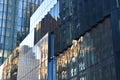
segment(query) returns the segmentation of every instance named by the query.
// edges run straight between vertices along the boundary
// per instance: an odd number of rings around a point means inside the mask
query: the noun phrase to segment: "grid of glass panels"
[[[18,44],[17,42],[18,45],[26,36],[29,32],[30,22],[30,18],[37,8],[39,7],[43,0],[17,0],[16,3],[16,9],[17,7],[16,12],[16,17],[15,22],[16,20],[15,25],[17,28],[17,40]]]
[[[60,54],[57,58],[57,80],[116,80],[115,66],[113,52],[113,46],[112,35],[112,31],[110,23],[110,19],[109,18],[105,18],[103,22],[100,23],[94,28],[90,31],[86,33],[86,34],[82,36],[77,40],[73,40],[73,42],[72,46],[67,49],[67,50]]]
[[[36,23],[37,25],[41,20],[42,22],[42,20],[45,16],[46,15],[47,15],[49,11],[53,8],[56,3],[57,5],[57,0],[44,0],[41,4],[40,6],[35,13],[31,16],[30,23],[30,31],[36,27]],[[56,11],[58,11],[57,9]]]
[[[35,37],[35,45],[36,43],[37,42],[48,32],[53,32],[55,35],[55,51],[56,53],[59,49],[59,46],[58,46],[60,39],[59,40],[60,34],[60,29],[59,24],[60,20],[59,13],[59,2],[58,2],[54,5],[53,9],[52,7],[51,9],[45,16],[42,20],[42,22],[41,20],[38,24],[37,22],[36,29],[36,30],[35,34],[36,32]],[[39,12],[38,14],[40,14]]]
[[[48,76],[48,41],[47,36],[49,35],[46,35],[45,34],[43,35],[41,35],[46,37],[41,38],[43,39],[39,38],[40,39],[42,39],[38,41],[36,45],[32,48],[33,47],[28,45],[32,44],[28,42],[31,41],[31,36],[26,36],[28,37],[30,38],[25,38],[25,40],[19,45],[22,47],[21,51],[22,50],[19,56],[19,60],[20,58],[18,65],[19,66],[18,69],[18,74],[17,79],[20,80],[39,80],[37,79],[42,80],[47,80]],[[42,18],[45,19],[44,21],[42,20],[43,23],[45,21],[46,22],[50,20],[50,22],[47,22],[51,24],[47,25],[48,24],[44,23],[44,25],[40,25],[40,30],[43,30],[41,31],[46,33],[52,30],[51,28],[53,28],[54,31],[56,28],[56,21],[58,21],[59,17],[59,3],[55,4],[51,9],[50,7],[50,11],[46,13],[49,14],[45,16],[48,18]],[[50,28],[46,28],[50,26],[51,26]],[[30,32],[30,34],[34,34],[32,33]],[[38,35],[39,37],[40,37],[40,35]],[[54,23],[53,21],[54,19]],[[47,30],[49,31],[46,31]]]
[[[2,59],[2,61],[9,56],[9,55],[13,50],[16,46],[17,45],[23,40],[28,33],[29,32],[30,18],[30,17],[35,11],[43,0],[0,0],[0,49],[4,51],[1,51],[4,53],[0,53],[1,54],[3,55],[1,56],[0,56],[1,58],[2,56],[6,58]]]
[[[0,54],[2,54],[0,57],[3,57],[4,57],[4,59],[2,58],[1,61],[1,62],[5,59],[9,56],[9,52],[10,54],[11,52],[15,46],[17,44],[13,42],[15,42],[17,41],[13,38],[16,38],[16,29],[14,27],[14,20],[16,16],[15,15],[15,11],[14,13],[15,7],[15,2],[17,2],[13,0],[13,2],[10,0],[11,1],[7,0],[1,0],[0,3],[0,8],[1,6],[0,13],[0,50],[1,50]],[[16,44],[15,45],[14,45],[12,44]]]
[[[18,67],[19,65],[18,70],[17,80],[47,80],[48,76],[48,34],[47,34],[39,41],[38,42],[33,48],[31,48],[27,46],[23,46],[20,53],[19,58]]]

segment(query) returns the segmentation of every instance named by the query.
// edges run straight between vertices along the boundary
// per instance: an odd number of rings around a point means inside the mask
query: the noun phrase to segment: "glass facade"
[[[34,27],[33,25],[31,28],[29,35],[20,43],[21,51],[19,57],[18,67],[18,71],[17,80],[48,80],[48,73],[50,78],[51,77],[51,80],[55,79],[53,78],[52,77],[52,73],[51,75],[48,71],[48,69],[51,70],[52,66],[50,65],[53,65],[48,63],[48,62],[55,63],[55,61],[48,61],[48,59],[51,59],[50,52],[51,54],[50,50],[51,52],[50,47],[51,49],[49,41],[51,41],[50,37],[48,36],[50,35],[49,32],[51,33],[51,32],[55,33],[55,41],[56,39],[55,45],[58,45],[59,39],[58,40],[59,34],[59,25],[58,27],[59,19],[59,2],[55,3],[57,1],[55,0],[51,0],[51,5],[46,2],[45,2],[47,6],[48,9],[50,6],[50,10],[45,13],[43,18],[39,17],[40,15],[39,12],[38,14],[36,15],[39,15],[37,18],[39,20],[34,22],[36,23],[33,24],[37,23],[37,25],[35,25],[36,28],[34,30]],[[38,12],[40,10],[39,9],[41,6],[38,8]],[[35,34],[33,33],[34,31],[35,30],[36,31]],[[54,42],[53,40],[53,45],[51,46],[54,46]],[[53,53],[54,52],[55,49],[53,49]],[[51,66],[49,69],[48,66]],[[36,17],[34,13],[33,16],[35,16]],[[55,54],[52,54],[52,55],[53,56]],[[35,45],[33,45],[34,42]],[[47,1],[49,0],[45,0]],[[44,9],[43,7],[42,9]],[[57,49],[59,48],[55,48]],[[55,70],[54,68],[53,70]],[[32,43],[32,46],[31,44]],[[55,74],[54,75],[55,77]]]
[[[46,15],[47,15],[49,11],[53,8],[56,3],[57,5],[57,0],[44,0],[41,4],[40,6],[32,16],[31,15],[30,22],[30,31],[36,27],[36,23],[37,25],[41,20],[42,22],[42,20],[45,16]],[[55,10],[57,11],[53,10],[54,12],[53,13],[58,11],[60,10]],[[56,17],[55,14],[54,17]]]
[[[20,0],[16,2],[16,9],[17,7],[16,12],[16,16],[17,14],[16,18],[15,22],[16,20],[15,24],[17,27],[17,32],[18,30],[17,35],[18,36],[17,39],[18,43],[17,41],[18,45],[19,45],[19,44],[26,36],[29,32],[30,24],[30,18],[37,8],[39,7],[43,0]]]
[[[59,45],[60,39],[59,40],[60,36],[60,33],[59,35],[60,31],[59,22],[60,22],[59,11],[59,1],[55,0],[44,0],[36,11],[31,17],[30,22],[30,33],[35,27],[36,32],[35,33],[35,44],[48,32],[53,32],[55,35],[55,53],[58,52],[59,48],[58,43]]]
[[[1,6],[0,13],[0,56],[2,59],[0,60],[0,64],[2,64],[3,59],[2,57],[4,57],[5,60],[8,56],[10,52],[11,54],[11,52],[16,44],[17,43],[13,43],[17,41],[16,40],[15,38],[17,37],[16,32],[17,32],[15,27],[14,29],[14,25],[15,21],[14,21],[16,16],[15,15],[15,10],[14,12],[15,8],[16,0],[13,0],[13,2],[10,0],[1,0],[0,3],[0,8]]]
[[[110,16],[112,11],[114,11],[114,10],[116,7],[118,3],[116,2],[117,0],[116,1],[112,0],[104,1],[98,0],[100,1],[92,0],[65,0],[67,1],[63,0],[59,0],[60,4],[60,25],[61,29],[60,33],[61,37],[60,39],[61,43],[60,44],[61,48],[60,46],[61,51],[62,51],[72,44],[72,40],[78,38],[82,35],[86,33],[85,32],[90,30],[91,29],[98,23],[104,19],[104,17],[109,16]],[[118,1],[119,3],[119,0]],[[62,36],[63,35],[65,36]]]
[[[107,21],[111,22],[109,24],[111,27],[112,32],[109,34],[112,34],[111,39],[113,39],[111,43],[113,43],[113,53],[115,58],[111,61],[114,61],[115,59],[115,63],[113,64],[116,69],[115,73],[117,73],[117,75],[116,75],[118,80],[120,79],[120,53],[120,30],[119,26],[120,24],[120,4],[120,0],[97,0],[99,1],[93,0],[59,0],[60,4],[60,40],[60,52],[66,51],[65,50],[72,45],[72,41],[75,39],[77,39],[81,36],[87,34],[92,30],[96,31],[95,27],[98,26],[100,26],[102,28],[102,26],[106,26],[109,25]],[[96,42],[92,45],[96,44],[94,45],[98,46],[97,49],[99,53],[102,53],[102,50],[103,50],[104,54],[96,55],[98,56],[109,57],[109,55],[107,54],[109,50],[108,48],[103,49],[101,47],[102,45],[106,43],[110,44],[109,40],[105,39],[104,42],[102,38],[105,37],[106,33],[105,35],[101,33],[101,34],[97,36],[96,35],[96,39],[91,36],[90,36],[93,41],[93,39],[95,40],[91,43]],[[94,78],[90,80],[98,80],[94,77],[97,77],[96,73],[98,72],[93,72],[93,76],[91,72],[91,77],[93,77]],[[67,78],[64,78],[69,80],[70,78],[68,73]],[[110,19],[111,20],[105,20],[108,16]],[[104,28],[100,31],[104,31],[105,30]],[[103,42],[105,43],[100,44],[98,43]],[[100,60],[98,57],[98,64]],[[63,71],[63,73],[67,73],[68,72]],[[97,35],[98,31],[97,32],[93,34],[95,34]],[[84,80],[84,78],[79,79],[82,80]],[[100,36],[101,36],[101,38],[97,38]],[[92,57],[93,56],[89,57],[88,58],[88,59]],[[61,76],[59,76],[60,78],[61,80]],[[113,80],[115,79],[109,78]],[[105,79],[101,79],[99,80],[103,80]],[[74,68],[73,71],[71,72],[74,72]],[[103,77],[106,76],[105,74]],[[108,73],[111,74],[113,73]],[[74,80],[77,78],[73,79]],[[108,77],[107,79],[109,80]],[[90,44],[89,42],[88,44]],[[108,45],[107,47],[109,47]],[[60,54],[59,52],[58,54]],[[103,74],[102,72],[101,74]],[[104,23],[101,23],[102,22]],[[107,36],[106,37],[107,39]],[[106,63],[107,65],[107,62]]]
[[[5,50],[0,50],[0,56],[8,56],[7,51],[10,47],[11,51],[16,45],[20,43],[21,50],[20,52],[18,64],[18,71],[17,80],[119,80],[120,76],[120,60],[119,62],[120,56],[120,44],[119,46],[120,40],[120,21],[119,16],[120,12],[119,5],[120,0],[97,0],[99,1],[93,0],[76,0],[78,1],[72,0],[15,0],[14,6],[11,1],[5,0],[1,0],[0,5],[2,7],[0,21],[1,25],[0,30],[1,35],[0,36],[0,41],[7,42],[3,44],[3,46],[0,42],[0,48],[2,48]],[[10,79],[10,72],[7,65],[4,73],[5,74],[4,79]],[[50,38],[49,33],[54,33],[54,39]],[[8,58],[8,63],[6,60],[5,64],[11,64],[10,60]],[[13,78],[17,76],[13,73]],[[18,43],[12,44],[17,41]],[[10,6],[6,5],[9,3]],[[35,13],[32,15],[33,11]],[[13,21],[15,23],[12,23],[12,19]],[[0,59],[2,62],[2,57]],[[6,15],[3,14],[8,14]],[[29,28],[30,25],[30,30]],[[10,42],[11,39],[11,44]]]
[[[77,40],[73,40],[72,42],[72,46],[67,49],[67,50],[60,54],[57,58],[57,80],[117,80],[116,77],[114,57],[113,52],[114,54],[113,47],[112,32],[112,28],[110,24],[110,18],[106,18],[105,20],[100,23],[96,25],[96,27],[91,30],[88,32],[87,32]]]
[[[113,32],[113,36],[114,48],[114,53],[115,57],[116,67],[117,76],[118,80],[120,79],[120,53],[119,55],[120,51],[120,7],[118,7],[118,8],[112,11],[111,14],[112,22],[113,30],[112,28]],[[117,4],[119,5],[116,6],[119,6],[120,2],[119,0],[117,0]],[[119,4],[118,3],[119,1]]]
[[[48,34],[47,34],[40,40],[39,40],[37,44],[32,48],[31,48],[27,46],[23,46],[20,53],[19,58],[18,67],[19,65],[18,69],[18,73],[17,80],[47,80],[48,78]]]
[[[1,80],[16,80],[17,78],[16,79],[17,75],[17,71],[18,65],[17,66],[18,62],[19,50],[21,48],[17,47],[10,56],[6,59],[2,65],[3,65],[3,68],[1,73],[2,75]]]
[[[43,0],[0,0],[0,63],[1,65],[3,61],[8,57],[11,52],[12,54],[13,49],[23,40],[28,33],[29,31],[30,21],[30,17],[33,13],[38,7]]]

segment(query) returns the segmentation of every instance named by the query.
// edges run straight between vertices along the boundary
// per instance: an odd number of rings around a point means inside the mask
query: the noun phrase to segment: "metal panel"
[[[120,29],[119,28],[120,24],[119,26],[120,21],[119,14],[120,16],[119,12],[120,10],[119,9],[115,9],[117,10],[112,11],[111,16],[112,20],[111,18],[112,22],[112,26],[113,32],[114,46],[115,51],[119,51],[120,49],[120,44],[119,46],[120,42],[119,39],[120,41]]]
[[[87,32],[77,40],[73,40],[73,44],[61,53],[60,54],[62,55],[57,56],[57,80],[116,80],[116,73],[114,71],[115,69],[113,51],[112,31],[111,25],[110,18],[105,18],[102,22],[96,25],[96,27]]]
[[[115,9],[116,7],[120,7],[119,6],[118,0],[110,0],[110,3],[111,11]]]
[[[119,8],[114,10],[111,12],[111,19],[112,23],[113,35],[114,49],[115,61],[116,65],[117,79],[118,80],[120,80],[120,9]]]
[[[96,7],[96,22],[98,22],[102,20],[104,18],[103,13],[103,7],[104,3],[103,5],[104,0],[100,0],[96,1],[96,5],[95,3]]]
[[[89,17],[88,20],[90,21],[87,21],[89,25],[89,28],[94,25],[95,25],[96,19],[96,18],[100,16],[96,15],[96,11],[98,8],[96,7],[99,5],[96,5],[96,0],[88,0],[88,10],[89,8],[88,13]],[[100,8],[98,9],[100,10],[102,9]],[[99,3],[98,0],[97,2]]]
[[[110,9],[111,11],[110,6],[110,1],[108,0],[103,0],[103,12],[104,14],[102,15],[106,16],[110,14]]]
[[[60,33],[60,50],[64,50],[65,49],[72,44],[72,37],[71,26],[67,25],[62,27],[61,26]]]

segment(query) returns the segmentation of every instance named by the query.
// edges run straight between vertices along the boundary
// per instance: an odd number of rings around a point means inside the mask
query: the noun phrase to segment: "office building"
[[[119,9],[120,1],[118,0],[102,0],[104,1],[98,0],[99,1],[93,0],[77,0],[79,1],[72,0],[68,0],[66,1],[60,0],[60,17],[61,21],[60,28],[61,26],[60,33],[60,52],[56,54],[60,56],[57,56],[57,80],[119,80],[120,78],[120,61],[119,63],[120,55],[120,28],[119,30],[120,24],[120,15],[119,17],[120,11],[120,7]]]
[[[56,47],[56,49],[58,49],[56,45],[60,41],[58,40],[59,36],[59,2],[56,0],[44,0],[41,4],[37,10],[32,16],[30,20],[30,32],[26,37],[20,44],[21,50],[19,57],[18,68],[18,73],[17,80],[48,80],[46,79],[52,80],[56,80],[56,76],[55,65],[56,64],[53,55],[54,57],[54,51],[55,51],[54,47]],[[53,74],[54,72],[54,76]]]
[[[16,39],[15,38],[17,37],[15,33],[17,33],[16,30],[16,28],[14,28],[15,19],[16,15],[15,17],[15,10],[14,12],[15,8],[14,5],[15,7],[15,0],[12,2],[11,0],[7,1],[9,0],[1,0],[0,3],[0,8],[1,6],[0,11],[0,64],[2,64],[2,62],[3,58],[1,57],[8,58],[6,57],[10,54],[7,53],[11,53],[12,48],[13,50],[13,45],[15,48],[16,43],[14,43],[14,46],[13,43],[14,42],[16,42]]]
[[[68,49],[63,51],[60,56],[57,57],[57,70],[58,80],[65,80],[63,79],[69,80],[73,80],[71,79],[78,80],[116,80],[116,74],[115,61],[113,49],[112,29],[111,27],[110,20],[109,18],[105,18],[104,20],[91,30],[87,32],[78,39],[74,40],[73,39],[73,43],[71,47],[68,47]]]
[[[18,60],[20,48],[18,47],[17,47],[8,58],[4,61],[2,71],[1,75],[2,74],[1,80],[17,80],[17,76],[18,66]]]
[[[38,7],[43,0],[0,0],[0,64],[2,64],[2,63],[12,52],[15,47],[19,45],[19,44],[25,37],[29,32],[30,21],[30,17],[33,13]]]
[[[76,0],[78,1],[72,0],[44,0],[41,4],[40,6],[31,18],[30,21],[30,32],[26,38],[22,41],[20,45],[23,49],[23,51],[20,56],[21,60],[19,60],[18,65],[20,65],[20,67],[18,67],[18,77],[17,75],[18,80],[22,79],[29,80],[37,79],[38,80],[47,80],[45,79],[54,80],[120,80],[120,53],[120,28],[119,30],[120,23],[119,18],[120,11],[119,4],[119,0],[98,0],[100,1],[92,0]],[[49,44],[49,39],[48,35],[50,34],[44,35],[48,32],[54,32],[54,42],[50,43]],[[60,29],[59,34],[60,32],[60,37],[58,37],[56,32],[52,28],[55,27],[59,27]],[[54,47],[52,46],[56,47],[51,50],[49,50],[49,47]],[[58,22],[55,20],[60,20],[60,24],[55,22]],[[55,54],[50,55],[49,51],[54,53]],[[58,44],[56,41],[58,38]],[[61,19],[57,19],[57,17],[59,18]],[[51,44],[54,43],[55,45]],[[60,44],[60,49],[59,47]],[[50,67],[53,66],[52,68]]]

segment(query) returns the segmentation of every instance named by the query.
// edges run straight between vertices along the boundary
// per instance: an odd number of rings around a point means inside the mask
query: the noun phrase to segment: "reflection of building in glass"
[[[56,80],[56,74],[57,76],[57,80],[119,80],[119,64],[119,54],[118,54],[120,49],[119,48],[119,27],[118,29],[119,22],[119,18],[115,17],[118,16],[119,9],[120,8],[116,9],[116,3],[112,2],[112,0],[108,1],[97,1],[93,0],[93,4],[90,0],[79,0],[75,1],[71,0],[45,0],[41,3],[40,7],[37,10],[32,16],[30,20],[30,32],[26,38],[21,42],[20,47],[22,47],[23,51],[20,55],[19,61],[18,76],[17,75],[18,80]],[[50,41],[52,41],[49,37],[49,32],[53,32],[54,34],[55,41],[54,41],[50,44]],[[50,47],[54,47],[55,45],[55,49],[51,50],[50,51]],[[57,65],[55,64],[56,62],[56,56],[57,58]],[[57,68],[57,73],[56,70],[55,65]],[[115,9],[117,10],[113,11],[111,11]],[[51,53],[56,53],[54,54],[49,54]],[[60,7],[60,12],[59,9],[59,5]],[[48,33],[47,35],[44,34]],[[119,6],[118,3],[117,6]],[[53,43],[55,44],[51,45]],[[59,47],[60,44],[60,49]]]
[[[2,75],[2,80],[16,80],[17,78],[18,64],[18,60],[20,48],[18,46],[13,52],[8,58],[8,60],[7,58],[3,64],[3,72],[1,73]]]
[[[43,40],[39,40],[41,41],[36,44],[40,46],[40,54],[41,52],[40,56],[41,54],[40,59],[39,72],[39,79],[42,80],[47,80],[48,78],[48,35],[47,35],[43,38],[41,39]],[[45,38],[46,38],[46,39],[45,40]]]
[[[55,35],[55,51],[56,53],[59,49],[58,42],[59,44],[59,35],[60,37],[59,32],[60,32],[59,21],[58,14],[54,13],[53,14],[49,12],[45,17],[46,18],[42,18],[44,19],[40,22],[39,23],[38,25],[37,23],[36,29],[36,33],[35,38],[36,36],[35,41],[36,39],[35,43],[39,41],[47,32],[53,32]],[[51,16],[54,15],[55,14],[58,16],[55,18]],[[59,4],[55,5],[55,7],[59,6],[57,5]],[[53,8],[53,11],[56,11],[54,9],[56,8]]]
[[[65,51],[60,55],[57,58],[57,79],[60,80],[94,80],[99,80],[97,79],[104,80],[116,80],[115,65],[113,53],[113,46],[112,33],[112,29],[110,24],[110,20],[111,19],[107,18],[102,22],[100,23],[94,28],[90,31],[86,33],[77,40],[73,40],[73,42],[72,46]],[[106,41],[108,42],[105,42]]]
[[[45,0],[34,14],[33,15],[31,18],[31,29],[34,27],[36,27],[35,39],[35,43],[36,43],[48,32],[53,32],[55,35],[55,51],[56,53],[59,49],[59,45],[58,47],[59,41],[60,34],[58,33],[60,33],[59,20],[60,22],[59,15],[59,2],[56,1],[58,0],[53,0],[53,1],[51,0],[52,2],[50,3],[52,4],[48,4],[48,2],[46,1],[50,1],[49,2],[51,1],[49,0]],[[42,10],[38,10],[41,9],[45,9],[43,8],[42,4],[47,4],[46,6],[43,7],[48,7],[46,8],[48,9],[44,11],[46,12],[39,12]],[[44,15],[43,19],[40,14],[43,14]],[[36,21],[36,22],[32,20],[33,19],[37,20]],[[35,13],[38,13],[37,15]],[[38,15],[38,18],[37,16]]]
[[[3,57],[6,59],[12,51],[13,49],[14,48],[15,48],[16,43],[12,43],[17,41],[15,40],[17,39],[15,39],[17,34],[13,34],[16,33],[16,28],[14,28],[15,20],[16,15],[15,17],[15,10],[14,12],[15,8],[14,6],[17,6],[15,5],[16,1],[13,1],[9,0],[11,1],[7,0],[0,0],[0,64],[2,64],[3,60],[2,56]]]
[[[32,48],[30,48],[27,46],[22,46],[21,51],[19,57],[18,67],[19,65],[18,70],[17,80],[31,80],[29,79],[34,80],[35,80],[35,75],[37,74],[36,71],[38,71],[37,67],[36,67],[38,64],[38,59],[36,59],[35,54],[32,50]],[[32,69],[34,69],[35,67],[35,69],[32,73],[34,74],[31,74]],[[30,76],[24,76],[28,74]]]
[[[20,1],[16,1],[17,8],[16,11],[17,12],[16,15],[17,15],[15,24],[17,28],[17,44],[18,46],[20,42],[26,37],[29,32],[30,28],[30,18],[32,15],[40,5],[41,4],[43,0],[18,0]]]
[[[59,2],[58,4],[57,0],[44,0],[41,4],[40,6],[34,14],[32,15],[30,24],[30,32],[26,38],[21,42],[20,47],[22,48],[23,52],[21,53],[19,57],[19,61],[18,66],[19,64],[18,70],[18,74],[17,79],[20,80],[46,80],[51,78],[49,78],[47,77],[50,76],[52,77],[51,79],[53,80],[55,79],[54,77],[53,79],[52,74],[48,73],[48,70],[50,69],[52,70],[53,68],[51,66],[53,65],[48,64],[48,62],[52,62],[52,58],[54,54],[50,55],[52,54],[50,53],[54,53],[54,51],[52,52],[51,47],[55,47],[53,46],[50,46],[51,43],[50,42],[53,38],[51,40],[51,34],[53,33],[55,34],[55,38],[56,42],[55,43],[56,49],[54,50],[58,50],[59,47],[57,45],[59,41],[59,8]],[[53,40],[53,44],[54,46],[54,41]],[[25,53],[24,51],[25,49],[26,51]],[[47,67],[49,66],[51,67],[49,68]],[[49,58],[50,60],[47,59]],[[55,69],[55,64],[54,67]],[[55,74],[54,75],[55,77]]]
[[[99,1],[91,0],[59,0],[60,6],[60,51],[58,54],[57,60],[58,64],[60,59],[61,60],[59,66],[56,67],[60,68],[58,70],[57,77],[58,75],[58,80],[105,80],[119,80],[120,78],[120,53],[120,28],[119,30],[120,23],[120,19],[119,15],[120,9],[119,4],[120,6],[120,2],[119,0],[113,1],[115,0],[108,0],[110,1],[104,0],[105,1],[97,0]],[[65,64],[63,58],[60,58],[64,56],[68,58],[69,58],[68,52],[71,52],[71,55],[73,55],[72,50],[69,51],[71,45],[73,45],[72,42],[75,38],[78,42],[80,37],[82,37],[82,42],[79,42],[80,46],[80,51],[78,52],[80,56],[76,58],[75,56],[70,57],[70,65],[67,61],[67,68],[63,67],[61,67]],[[77,62],[77,76],[76,73],[76,67],[72,65],[74,64],[75,66]],[[80,59],[80,60],[78,59],[79,57]],[[60,71],[61,73],[58,72]]]
[[[28,33],[29,31],[30,21],[30,17],[38,7],[41,3],[44,0],[0,0],[0,63],[1,65],[3,61],[10,55],[16,46],[20,45],[19,44],[25,37]]]
[[[17,80],[47,80],[48,78],[48,53],[49,49],[50,49],[48,45],[49,43],[48,44],[49,40],[48,42],[49,38],[49,33],[45,35],[42,39],[38,41],[36,45],[32,48],[29,48],[29,49],[23,46],[21,50],[23,50],[25,51],[20,52],[19,58],[18,69],[18,73]],[[24,50],[25,48],[28,50]]]

